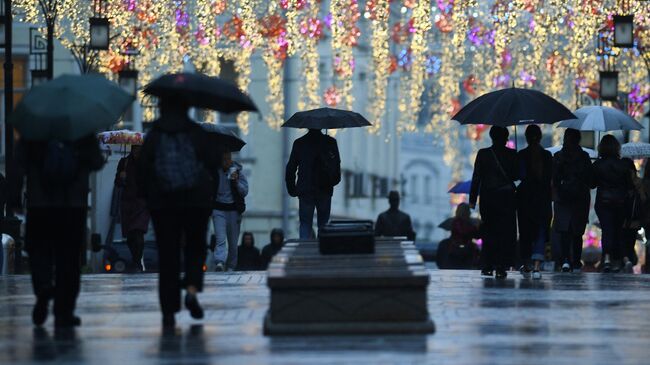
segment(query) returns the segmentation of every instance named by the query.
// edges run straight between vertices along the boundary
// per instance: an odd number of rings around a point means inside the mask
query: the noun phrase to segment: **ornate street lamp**
[[[633,34],[634,28],[634,15],[613,15],[614,29],[614,46],[621,48],[630,48],[634,46],[634,38]]]
[[[135,62],[134,58],[140,53],[130,44],[127,44],[121,54],[124,58],[124,63],[125,67],[118,73],[118,81],[119,85],[123,88],[123,90],[134,96],[137,96],[138,86],[138,71],[135,67]]]
[[[603,100],[616,101],[618,96],[618,71],[600,71],[600,98]]]
[[[105,17],[106,3],[104,0],[93,0],[94,16],[89,19],[90,29],[90,39],[89,48],[95,50],[108,50],[110,41],[110,24],[108,18]]]
[[[598,59],[600,60],[602,69],[599,71],[600,79],[600,88],[599,92],[601,100],[616,101],[618,96],[618,71],[616,71],[616,59],[618,55],[616,51],[613,49],[611,37],[612,35],[608,29],[604,28],[599,31],[597,50]]]
[[[47,59],[48,45],[47,41],[40,33],[37,28],[30,28],[29,35],[30,39],[29,40],[30,68],[31,82],[32,87],[37,86],[46,82],[50,79],[50,73],[47,66]]]

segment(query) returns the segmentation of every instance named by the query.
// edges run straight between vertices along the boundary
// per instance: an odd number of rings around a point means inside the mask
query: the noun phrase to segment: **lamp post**
[[[13,35],[12,28],[13,22],[12,9],[12,4],[11,0],[0,0],[2,3],[2,12],[1,16],[2,20],[3,36],[1,40],[5,51],[4,64],[4,98],[5,108],[4,112],[5,142],[5,173],[7,181],[12,181],[10,180],[13,169],[13,147],[14,143],[13,127],[10,121],[10,117],[13,110],[14,99],[13,78],[13,43],[12,39]],[[7,217],[13,216],[13,212],[7,207]]]
[[[30,28],[29,37],[30,70],[31,80],[31,87],[37,86],[48,81],[49,75],[46,64],[47,42],[39,32],[37,28]]]
[[[599,73],[599,78],[600,88],[599,92],[601,100],[616,101],[618,96],[618,71],[616,71],[616,57],[619,55],[614,51],[611,40],[612,36],[611,32],[608,29],[604,28],[599,31],[598,41],[596,50],[598,58],[601,62],[602,69]]]
[[[108,19],[105,15],[107,7],[107,4],[105,0],[93,0],[93,11],[94,15],[89,20],[89,33],[90,35],[89,48],[93,50],[108,50],[110,41],[110,24]]]
[[[118,72],[118,83],[123,90],[132,95],[137,97],[138,85],[138,71],[135,65],[135,57],[139,54],[138,50],[129,43],[127,43],[121,53],[124,58],[124,68]]]

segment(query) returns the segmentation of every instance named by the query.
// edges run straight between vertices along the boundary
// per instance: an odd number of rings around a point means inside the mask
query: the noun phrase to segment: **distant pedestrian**
[[[581,259],[582,253],[582,238],[588,221],[590,205],[590,185],[592,177],[592,166],[589,155],[580,148],[581,132],[574,129],[567,129],[564,134],[563,148],[553,156],[553,173],[552,181],[554,208],[553,229],[559,236],[561,251],[561,271],[568,272],[582,267]]]
[[[481,255],[483,276],[491,276],[496,268],[496,278],[507,278],[506,270],[513,265],[513,261],[516,249],[516,187],[514,183],[518,178],[518,170],[517,155],[515,151],[506,147],[509,135],[508,129],[502,127],[494,126],[489,130],[493,146],[479,150],[475,161],[470,196],[470,207],[474,209],[480,195],[479,204],[482,222],[482,229],[483,245]]]
[[[225,152],[222,157],[222,164],[217,173],[217,191],[212,216],[216,238],[216,248],[214,252],[214,258],[217,271],[232,271],[237,267],[238,253],[237,245],[239,237],[242,214],[245,212],[245,198],[248,193],[248,183],[246,177],[242,171],[242,165],[232,160],[232,156],[231,152]]]
[[[520,164],[520,176],[521,182],[517,190],[520,258],[522,264],[520,270],[524,277],[530,277],[532,272],[533,279],[541,279],[541,264],[544,260],[546,243],[549,239],[549,233],[552,215],[551,190],[552,164],[552,155],[541,146],[542,131],[538,125],[528,125],[525,134],[528,147],[518,152],[518,160]]]
[[[270,238],[270,243],[265,246],[262,251],[261,256],[262,269],[264,270],[268,269],[270,263],[275,255],[281,250],[284,245],[284,230],[276,228],[271,231]]]
[[[127,240],[127,245],[130,251],[133,263],[135,264],[138,271],[144,271],[143,255],[145,242],[144,236],[148,229],[150,217],[143,194],[138,191],[137,176],[137,168],[138,160],[140,156],[141,146],[137,145],[132,145],[131,151],[127,157],[120,159],[117,169],[115,179],[115,186],[122,189],[120,196],[120,209],[122,234]]]
[[[457,206],[451,226],[451,237],[441,242],[438,248],[438,257],[441,261],[436,263],[442,269],[474,269],[479,257],[479,251],[477,245],[472,241],[480,236],[480,221],[471,218],[471,211],[468,203],[462,203]]]
[[[214,199],[215,176],[218,166],[217,155],[209,141],[208,133],[188,117],[188,106],[178,101],[164,98],[160,102],[160,118],[153,122],[151,131],[147,134],[138,162],[138,177],[139,191],[145,194],[152,219],[159,253],[159,294],[164,328],[173,328],[175,324],[175,313],[181,309],[181,282],[186,288],[185,305],[193,318],[202,319],[204,314],[197,298],[197,293],[203,290],[203,266],[206,256],[207,244],[206,240],[208,223]],[[181,270],[181,241],[184,237],[183,258],[185,270]],[[181,271],[186,274],[182,282],[179,276]]]
[[[398,191],[390,191],[388,197],[389,205],[389,209],[378,216],[375,226],[375,236],[392,237],[405,237],[411,241],[415,240],[415,233],[413,229],[410,216],[399,209],[400,203],[400,195]]]
[[[26,249],[29,255],[29,261],[36,302],[32,314],[33,323],[38,327],[47,320],[49,300],[54,299],[55,328],[72,327],[81,325],[81,319],[74,315],[77,297],[79,293],[81,268],[80,256],[85,238],[88,207],[89,181],[89,174],[101,168],[105,162],[100,150],[98,141],[94,134],[73,142],[47,141],[43,142],[21,141],[17,148],[16,158],[19,164],[18,182],[12,196],[13,206],[20,206],[22,199],[22,180],[26,176]]]
[[[341,181],[340,158],[337,143],[335,139],[322,133],[317,129],[310,129],[307,134],[297,139],[293,145],[289,160],[287,164],[285,177],[288,194],[299,199],[299,213],[300,227],[299,234],[301,239],[313,238],[312,230],[314,211],[315,209],[317,214],[317,226],[319,230],[330,220],[331,198],[333,194],[333,188]],[[298,176],[296,183],[296,172]]]
[[[624,158],[621,160],[627,165],[632,183],[626,199],[622,236],[621,254],[624,273],[633,273],[633,268],[638,262],[638,257],[635,248],[639,229],[643,227],[643,218],[647,195],[642,181],[638,176],[637,169],[632,159]]]
[[[646,239],[650,240],[650,160],[647,160],[644,167],[644,174],[642,182],[642,187],[644,192],[647,197],[646,201],[644,203],[642,212],[643,213],[641,218],[645,233]],[[646,244],[645,251],[645,264],[643,272],[646,273],[650,273],[650,244]]]
[[[597,189],[595,208],[602,230],[603,263],[602,272],[619,271],[620,265],[623,237],[623,227],[625,211],[625,205],[628,193],[632,188],[632,182],[629,168],[625,162],[621,160],[620,152],[621,146],[617,139],[611,135],[605,135],[598,146],[599,158],[593,164],[594,175],[592,187]]]
[[[236,271],[251,271],[260,270],[262,265],[261,260],[260,251],[255,245],[254,235],[250,232],[244,232],[242,235],[241,243],[238,249],[238,257]]]

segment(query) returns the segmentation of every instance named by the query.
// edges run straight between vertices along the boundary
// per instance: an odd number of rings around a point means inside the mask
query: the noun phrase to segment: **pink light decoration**
[[[324,100],[327,105],[331,107],[336,107],[339,102],[340,104],[341,98],[341,96],[340,96],[336,87],[332,86],[325,91],[324,96]]]
[[[515,147],[515,142],[513,140],[509,140],[506,144],[506,147],[511,149],[515,149],[516,145]]]

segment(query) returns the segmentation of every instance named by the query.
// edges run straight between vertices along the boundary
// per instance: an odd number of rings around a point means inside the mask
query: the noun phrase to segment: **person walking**
[[[602,232],[603,263],[602,272],[618,271],[621,258],[625,205],[628,193],[633,187],[629,168],[620,156],[621,145],[613,135],[604,135],[598,147],[599,157],[593,164],[594,173],[592,187],[597,189],[595,206],[595,210],[601,226]]]
[[[121,189],[120,200],[120,218],[122,233],[127,240],[127,245],[131,254],[132,260],[136,267],[136,270],[141,272],[145,270],[143,261],[144,243],[145,245],[144,236],[148,229],[150,217],[145,200],[138,190],[137,177],[137,164],[140,156],[141,146],[137,145],[133,145],[128,156],[119,160],[115,178],[115,186]]]
[[[36,301],[32,313],[32,320],[35,326],[41,326],[47,320],[49,301],[54,299],[55,328],[62,328],[79,326],[82,320],[74,314],[77,299],[80,289],[81,264],[80,257],[86,232],[89,186],[89,174],[101,168],[105,162],[100,150],[98,141],[93,134],[73,142],[45,141],[20,141],[17,147],[16,158],[18,165],[17,181],[12,192],[12,206],[21,207],[23,177],[26,177],[26,229],[25,236],[33,289],[36,296]]]
[[[160,98],[160,118],[153,122],[152,127],[144,142],[138,164],[138,189],[145,196],[152,219],[157,244],[160,269],[159,274],[159,298],[161,307],[163,328],[169,329],[175,327],[175,313],[179,311],[181,306],[181,282],[185,284],[186,293],[184,303],[193,318],[200,319],[204,314],[197,297],[203,286],[203,266],[206,257],[207,245],[206,239],[208,223],[214,199],[215,176],[218,166],[217,154],[210,143],[207,132],[188,117],[189,106],[175,99]],[[181,263],[181,248],[183,248],[184,280],[180,281]],[[184,248],[180,243],[184,236]]]
[[[629,158],[623,158],[622,161],[627,165],[632,183],[631,188],[627,195],[625,207],[624,219],[622,235],[622,248],[621,252],[623,268],[624,273],[633,273],[633,268],[638,262],[638,257],[635,248],[639,229],[642,228],[644,211],[644,208],[647,198],[646,192],[641,179],[639,178],[637,170],[633,160]]]
[[[382,237],[407,237],[408,240],[415,241],[415,233],[413,229],[410,216],[399,209],[400,201],[400,195],[398,191],[390,191],[388,197],[389,205],[389,209],[378,216],[375,226],[375,236]]]
[[[592,177],[592,165],[589,156],[580,146],[581,135],[580,131],[568,128],[564,133],[562,149],[553,156],[552,189],[554,207],[553,230],[558,234],[561,248],[561,269],[563,273],[582,268],[581,258],[582,254],[582,238],[588,221],[590,205],[590,185]]]
[[[276,228],[271,231],[270,238],[270,243],[263,247],[261,255],[262,270],[268,269],[268,267],[273,258],[281,249],[284,245],[284,232],[281,228]]]
[[[250,232],[244,232],[242,235],[241,243],[238,249],[238,256],[236,271],[251,271],[260,270],[262,265],[260,255],[260,251],[255,245],[254,235]]]
[[[531,277],[531,269],[533,279],[541,279],[541,267],[545,254],[545,245],[549,238],[549,232],[552,215],[551,192],[552,162],[552,155],[541,146],[542,131],[538,125],[529,125],[525,132],[528,147],[518,152],[518,160],[520,164],[520,176],[521,182],[517,190],[517,207],[519,230],[520,259],[522,263],[520,271],[525,278]]]
[[[245,210],[245,198],[248,193],[248,183],[246,177],[242,172],[242,165],[232,160],[232,156],[231,152],[227,151],[222,155],[222,164],[217,173],[217,191],[212,216],[216,240],[216,248],[214,252],[214,258],[216,265],[216,271],[231,271],[235,270],[237,266],[238,252],[237,245],[239,237],[241,221],[241,217]]]
[[[319,230],[329,221],[333,188],[341,181],[340,157],[337,143],[335,139],[322,133],[317,129],[309,129],[308,133],[295,141],[286,167],[285,178],[288,194],[299,199],[299,216],[300,224],[299,235],[301,239],[313,238],[312,230],[314,209],[317,213],[317,226]],[[296,172],[298,176],[296,183]]]
[[[496,268],[496,278],[507,278],[506,270],[512,265],[516,249],[516,188],[514,181],[518,180],[518,170],[517,155],[515,151],[506,147],[509,135],[508,129],[502,127],[494,126],[489,130],[493,146],[479,150],[475,161],[470,194],[470,208],[475,209],[477,201],[480,195],[480,211],[483,224],[482,226],[483,246],[481,255],[483,276],[491,276]]]

